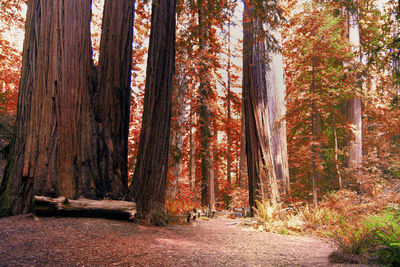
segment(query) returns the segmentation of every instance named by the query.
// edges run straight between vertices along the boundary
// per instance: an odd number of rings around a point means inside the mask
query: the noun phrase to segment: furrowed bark
[[[266,70],[265,59],[265,45],[263,41],[259,41],[260,34],[262,30],[262,25],[255,14],[251,1],[245,3],[245,7],[243,25],[244,30],[243,49],[244,53],[243,68],[243,87],[245,118],[247,163],[249,184],[249,203],[252,210],[256,205],[256,201],[262,201],[265,199],[264,188],[265,187],[268,199],[275,203],[280,201],[273,162],[271,152],[269,119],[267,101],[267,91],[265,77]],[[267,187],[264,186],[267,182]]]
[[[271,138],[271,144],[274,167],[278,185],[278,191],[281,196],[287,196],[290,191],[289,172],[287,146],[286,123],[284,119],[286,112],[286,105],[285,101],[286,89],[284,81],[283,66],[283,58],[280,51],[268,51],[268,52],[267,58],[268,62],[267,66],[266,75],[267,88],[268,110]],[[278,28],[268,26],[267,29],[270,35],[274,37],[280,48],[282,41],[281,35]]]
[[[201,184],[201,203],[202,207],[209,207],[212,201],[212,197],[210,194],[210,187],[215,185],[211,184],[212,166],[213,168],[211,145],[211,124],[210,122],[212,114],[211,107],[211,91],[209,67],[206,57],[207,49],[207,40],[209,29],[209,22],[206,15],[207,3],[202,0],[198,0],[199,41],[199,48],[203,56],[202,60],[199,67],[200,81],[199,92],[200,90],[200,112],[199,121],[200,125],[201,169],[202,173]]]
[[[98,108],[96,119],[103,131],[105,147],[104,146],[105,167],[106,171],[103,173],[106,190],[109,198],[120,199],[127,189],[128,173],[127,167],[128,165],[128,143],[130,110],[132,54],[133,25],[134,17],[134,0],[125,1],[121,0],[116,1],[110,0],[106,0],[104,4],[104,8],[98,72],[99,72],[99,86],[97,90],[98,100],[94,102]]]
[[[135,198],[137,206],[138,217],[156,224],[163,222],[158,222],[159,215],[165,213],[165,207],[168,163],[170,128],[172,96],[172,89],[175,60],[175,28],[176,0],[155,0],[152,5],[152,18],[145,88],[144,108],[137,161],[132,183],[133,194]]]

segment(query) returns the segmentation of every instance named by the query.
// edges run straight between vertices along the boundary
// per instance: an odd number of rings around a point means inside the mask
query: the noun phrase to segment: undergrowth
[[[257,203],[256,216],[259,225],[266,231],[284,234],[298,235],[303,234],[314,234],[333,239],[339,250],[330,259],[335,262],[364,263],[378,262],[390,266],[400,266],[400,212],[399,208],[400,198],[398,193],[382,193],[371,196],[361,196],[354,192],[347,190],[342,190],[330,194],[315,208],[303,203],[287,205],[280,204],[272,205],[268,202]]]

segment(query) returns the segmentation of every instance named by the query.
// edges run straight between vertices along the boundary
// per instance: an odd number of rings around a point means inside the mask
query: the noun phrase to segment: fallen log
[[[34,214],[37,216],[52,216],[75,217],[93,217],[124,220],[133,220],[136,213],[136,205],[134,202],[111,200],[96,200],[81,198],[75,200],[64,198],[66,197],[53,198],[41,196],[34,196]]]

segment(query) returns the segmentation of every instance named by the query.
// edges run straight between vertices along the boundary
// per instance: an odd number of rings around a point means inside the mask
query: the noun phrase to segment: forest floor
[[[0,266],[176,266],[312,266],[358,266],[356,265],[341,265],[329,263],[328,256],[336,249],[330,242],[313,237],[301,237],[275,234],[257,231],[249,227],[239,226],[239,219],[225,219],[199,220],[189,225],[170,225],[163,227],[143,226],[131,222],[89,218],[35,218],[31,215],[4,218],[0,219]]]

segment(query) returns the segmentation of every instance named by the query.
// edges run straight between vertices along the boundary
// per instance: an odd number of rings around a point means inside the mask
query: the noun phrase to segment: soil
[[[27,215],[4,218],[0,219],[0,266],[175,266],[328,266],[345,266],[330,264],[328,258],[329,254],[335,251],[335,247],[326,241],[311,237],[288,236],[256,231],[249,227],[240,226],[237,219],[215,219],[207,221],[197,221],[189,225],[169,225],[165,227],[143,226],[131,222],[90,218],[40,218]]]

